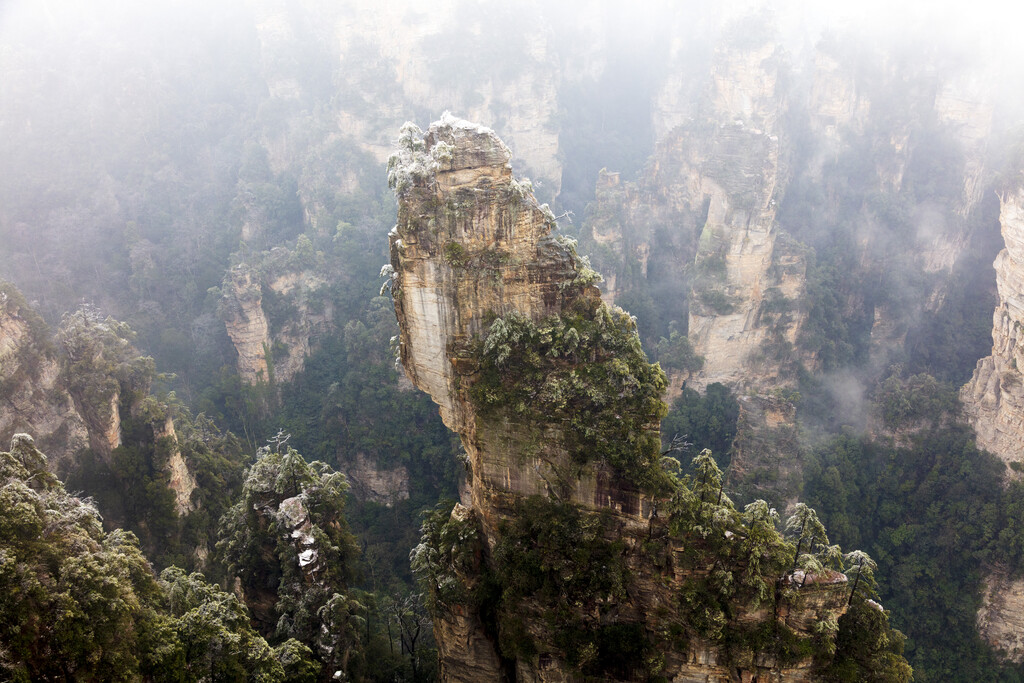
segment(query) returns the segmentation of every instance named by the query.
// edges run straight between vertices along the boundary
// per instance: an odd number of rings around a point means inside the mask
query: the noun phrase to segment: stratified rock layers
[[[572,449],[577,428],[558,415],[533,414],[530,406],[504,406],[494,397],[487,412],[477,392],[498,319],[510,346],[531,328],[548,348],[536,362],[559,370],[544,377],[536,401],[548,401],[587,369],[588,359],[576,356],[583,345],[551,354],[552,347],[573,337],[558,321],[589,316],[637,335],[627,316],[601,303],[590,270],[568,242],[550,237],[554,216],[534,201],[529,188],[513,179],[507,149],[491,131],[447,116],[425,133],[408,124],[399,140],[401,148],[389,164],[389,178],[399,197],[398,223],[391,234],[392,288],[400,330],[401,361],[410,379],[439,405],[444,422],[459,434],[468,454],[469,493],[452,514],[452,523],[478,526],[484,538],[473,571],[486,571],[488,551],[494,552],[524,501],[542,499],[555,510],[576,509],[583,525],[598,523],[607,542],[620,545],[628,583],[615,603],[594,595],[606,622],[634,629],[657,642],[658,674],[676,681],[778,680],[813,681],[819,661],[808,655],[783,660],[776,651],[752,649],[739,656],[720,641],[695,637],[674,641],[666,634],[681,623],[677,610],[682,589],[708,572],[690,568],[685,541],[671,535],[657,507],[667,503],[657,487],[637,482],[630,474],[599,460],[582,460]],[[559,640],[556,622],[547,621],[542,603],[526,599],[516,615],[537,650],[498,651],[493,617],[462,605],[434,615],[443,681],[573,681],[581,677]],[[844,576],[827,571],[806,584],[780,581],[773,604],[735,604],[727,627],[744,628],[756,624],[789,629],[799,638],[808,637],[814,624],[833,623],[845,610],[849,590]],[[624,437],[642,442],[642,434],[655,435],[659,409],[652,405],[637,424]],[[629,394],[632,375],[610,359],[607,368],[622,373],[623,393]],[[481,576],[463,572],[457,579],[471,593]],[[663,374],[654,366],[654,400],[664,385]],[[630,675],[602,669],[603,680],[628,680]],[[517,366],[507,372],[528,374],[531,368]],[[535,415],[533,422],[516,421],[519,414]],[[565,333],[556,343],[544,335]]]

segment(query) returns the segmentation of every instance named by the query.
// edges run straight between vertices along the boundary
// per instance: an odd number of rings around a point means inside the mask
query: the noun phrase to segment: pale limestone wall
[[[269,334],[269,324],[262,308],[262,295],[259,282],[247,266],[241,265],[233,268],[225,279],[224,294],[223,318],[227,332],[237,353],[237,370],[243,381],[249,384],[254,384],[258,381],[268,382],[268,370],[266,354],[272,343]]]
[[[1017,345],[1024,319],[1024,189],[1019,187],[1013,193],[1003,196],[1000,220],[1005,247],[996,258],[995,264],[999,302],[993,314],[993,345],[991,355],[978,361],[972,378],[961,390],[960,394],[968,420],[976,430],[978,444],[1008,462],[1024,460],[1024,374],[1024,348]]]
[[[1003,660],[1018,665],[1024,662],[1024,579],[1011,580],[997,572],[987,577],[983,586],[982,605],[976,616],[977,626],[983,640],[991,647],[1000,652]]]

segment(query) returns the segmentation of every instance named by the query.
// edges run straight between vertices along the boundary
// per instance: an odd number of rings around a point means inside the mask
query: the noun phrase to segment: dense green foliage
[[[339,332],[321,339],[320,347],[306,359],[304,370],[282,389],[273,414],[258,424],[263,435],[271,428],[283,430],[292,436],[290,443],[310,458],[326,462],[340,470],[361,459],[384,471],[398,469],[408,475],[406,489],[393,491],[390,501],[353,500],[349,512],[349,523],[365,545],[364,564],[373,563],[366,571],[375,591],[396,584],[412,585],[407,552],[417,542],[419,511],[432,507],[441,496],[452,496],[462,467],[457,455],[457,438],[444,426],[430,398],[400,382],[389,340],[398,332],[390,300],[380,297],[372,299],[360,319],[349,321]]]
[[[427,606],[434,612],[457,609],[460,604],[480,609],[488,601],[486,582],[476,582],[472,585],[467,585],[473,577],[480,574],[483,548],[483,541],[477,520],[470,510],[461,506],[455,508],[459,514],[453,513],[453,503],[449,500],[442,500],[434,509],[424,514],[420,542],[413,550],[410,556],[412,568],[418,578],[427,587]]]
[[[580,510],[578,506],[532,497],[517,503],[514,513],[501,529],[501,539],[494,551],[495,580],[501,591],[497,617],[500,647],[503,654],[511,658],[528,658],[537,653],[532,637],[525,629],[526,620],[531,617],[540,621],[552,642],[565,656],[568,662],[586,674],[603,675],[629,675],[642,668],[646,637],[641,626],[610,622],[608,616],[625,597],[629,573],[626,566],[624,541],[609,532],[610,512],[594,515]],[[628,635],[632,638],[616,643],[616,636]]]
[[[118,411],[121,405],[132,406],[148,396],[155,373],[155,363],[151,357],[142,356],[132,344],[135,335],[129,326],[110,317],[103,318],[95,309],[84,307],[63,318],[58,334],[57,341],[62,351],[61,362],[62,378],[90,430],[102,434],[107,432],[114,411]]]
[[[346,671],[358,657],[357,634],[364,607],[349,595],[348,584],[353,575],[357,550],[344,518],[345,493],[348,487],[344,476],[320,462],[307,463],[296,450],[288,448],[284,454],[263,449],[247,474],[240,499],[224,516],[219,551],[223,553],[230,575],[238,578],[259,630],[274,643],[294,638],[310,649],[323,667],[320,678],[328,681],[336,670]]]
[[[889,627],[887,615],[868,601],[875,596],[870,559],[860,553],[848,554],[848,573],[857,583],[837,582],[833,588],[811,588],[820,578],[827,582],[845,567],[842,554],[829,541],[813,510],[801,504],[786,524],[793,538],[788,541],[778,529],[779,515],[762,500],[737,511],[722,490],[722,472],[706,449],[693,460],[692,474],[674,482],[674,495],[665,505],[667,516],[654,518],[645,538],[636,546],[612,511],[591,512],[574,505],[536,496],[518,500],[499,530],[498,544],[488,554],[477,519],[468,509],[441,504],[424,520],[422,541],[413,554],[413,565],[427,589],[432,611],[479,614],[509,661],[554,653],[585,676],[656,677],[664,664],[659,649],[683,647],[693,637],[719,643],[734,666],[746,666],[770,651],[784,664],[815,656],[823,666],[838,655],[829,671],[834,680],[910,680],[910,669],[902,658],[903,636]],[[674,603],[660,607],[656,627],[615,617],[637,580],[670,581],[681,576]],[[833,606],[850,602],[850,619],[823,622],[803,636],[775,618],[782,603],[797,606],[820,590],[834,591]],[[740,611],[763,615],[753,622],[735,620]],[[820,577],[808,584],[808,574]]]
[[[688,373],[699,371],[704,366],[704,359],[696,353],[688,337],[677,329],[677,325],[673,322],[670,326],[670,334],[669,338],[661,337],[656,348],[656,357],[659,363],[663,368]]]
[[[109,528],[118,526],[132,531],[139,537],[148,557],[159,567],[174,565],[192,569],[202,569],[209,577],[220,578],[224,568],[216,562],[208,562],[196,555],[197,549],[205,555],[216,544],[218,520],[241,490],[243,470],[250,458],[233,435],[220,433],[214,424],[202,414],[193,418],[182,406],[166,407],[149,398],[138,411],[137,417],[122,420],[122,444],[112,452],[109,462],[90,450],[80,454],[68,476],[68,485],[77,490],[88,491],[103,514]],[[193,509],[183,516],[176,511],[167,464],[171,451],[177,449],[198,484],[190,499]],[[154,439],[154,425],[163,425],[167,414],[173,414],[176,438]]]
[[[270,682],[282,680],[282,669],[269,645],[249,626],[248,613],[235,596],[206,583],[198,573],[188,577],[179,569],[167,569],[158,581],[130,531],[103,532],[99,514],[89,502],[68,495],[61,484],[45,470],[45,458],[24,435],[15,438],[10,453],[0,453],[0,495],[5,512],[0,522],[0,669],[7,680],[52,680],[111,681],[146,679],[173,682],[209,680]]]
[[[718,458],[728,470],[730,449],[737,430],[737,421],[739,414],[739,405],[732,393],[724,384],[711,383],[703,395],[685,385],[680,396],[673,402],[661,425],[663,448],[667,450],[676,445],[673,441],[683,440],[683,446],[698,453],[706,449],[722,455]]]
[[[998,459],[975,447],[971,429],[955,421],[956,391],[924,375],[903,379],[893,376],[881,385],[878,410],[888,425],[902,428],[898,442],[844,433],[816,448],[806,469],[805,496],[817,508],[834,536],[845,544],[863,547],[878,561],[879,593],[893,612],[895,624],[908,634],[908,654],[918,680],[1016,680],[1020,673],[1000,669],[974,629],[982,577],[995,566],[1019,567],[1024,555],[1024,520],[1020,503],[1022,489],[1019,483],[1004,484],[1005,467]]]
[[[562,446],[576,464],[605,463],[620,477],[645,490],[662,490],[667,483],[658,462],[659,442],[654,428],[667,410],[660,398],[666,380],[659,366],[649,364],[640,346],[634,322],[626,312],[600,304],[595,307],[580,300],[581,311],[565,311],[562,316],[536,325],[521,315],[511,315],[494,320],[479,348],[480,376],[471,386],[471,396],[482,416],[489,418],[510,414],[523,424],[543,424],[556,420],[565,426]]]

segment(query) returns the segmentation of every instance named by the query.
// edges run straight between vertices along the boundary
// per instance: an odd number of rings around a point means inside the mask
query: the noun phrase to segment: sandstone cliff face
[[[1024,349],[1017,344],[1024,318],[1024,191],[1019,181],[1016,190],[1001,197],[1000,223],[1005,247],[997,256],[995,264],[999,302],[993,314],[992,354],[979,360],[971,380],[959,391],[964,411],[977,436],[977,444],[1009,463],[1018,463],[1024,460],[1024,376],[1019,368],[1024,359]],[[995,649],[1002,652],[1007,660],[1016,663],[1024,661],[1021,615],[1024,608],[1024,582],[1009,580],[995,571],[987,577],[983,595],[983,604],[977,615],[978,628],[984,640]],[[1014,470],[1007,470],[1014,477]]]
[[[224,279],[219,313],[237,353],[237,367],[239,375],[248,385],[267,381],[287,382],[303,369],[305,361],[311,350],[311,338],[326,329],[331,319],[330,305],[326,304],[314,311],[310,301],[327,282],[311,268],[303,269],[286,266],[290,253],[286,248],[279,247],[264,254],[264,261],[257,266],[242,264],[231,269]],[[279,319],[272,319],[266,296],[275,298]]]
[[[700,119],[684,121],[661,139],[642,176],[635,182],[621,182],[615,174],[605,174],[598,182],[596,204],[590,216],[584,247],[592,252],[607,278],[605,291],[612,299],[647,280],[651,259],[658,259],[658,288],[676,287],[689,291],[688,334],[696,352],[706,358],[703,368],[687,380],[698,389],[718,381],[739,389],[769,389],[785,383],[780,365],[764,347],[794,343],[799,334],[806,265],[803,250],[780,232],[775,213],[786,183],[785,148],[779,137],[780,118],[786,109],[787,93],[778,83],[787,69],[785,56],[775,43],[762,40],[752,47],[722,46],[713,60]]]
[[[49,350],[44,330],[33,331],[30,321],[31,313],[14,291],[0,290],[0,438],[5,441],[20,432],[32,434],[42,449],[49,453],[49,468],[62,475],[71,463],[73,456],[89,445],[89,436],[84,422],[66,391],[60,383],[60,365],[53,351]]]
[[[777,337],[792,345],[799,331],[800,316],[778,316],[787,309],[796,309],[803,294],[806,267],[801,249],[781,237],[775,219],[776,194],[780,189],[778,140],[738,126],[719,128],[705,154],[695,166],[702,170],[694,176],[694,188],[709,210],[701,231],[696,258],[697,275],[691,293],[688,333],[696,351],[705,357],[705,365],[693,381],[701,387],[716,381],[740,388],[777,384],[779,370],[763,352],[763,347]]]
[[[311,350],[311,340],[316,333],[324,331],[331,319],[329,304],[315,313],[310,305],[310,298],[326,283],[324,279],[308,271],[284,273],[271,277],[268,283],[269,290],[279,297],[292,303],[294,307],[294,315],[280,325],[280,329],[271,331],[272,349],[277,345],[283,346],[285,350],[283,354],[276,354],[274,360],[274,369],[275,377],[278,381],[287,382],[303,369],[305,361]]]
[[[1024,348],[1017,344],[1024,318],[1024,203],[1024,190],[1019,185],[1016,190],[1002,197],[1000,221],[1005,247],[996,258],[995,264],[999,301],[993,316],[993,346],[991,355],[979,360],[971,380],[960,390],[965,413],[976,431],[978,444],[1008,462],[1024,461],[1024,376],[1019,368],[1024,367]]]
[[[722,46],[711,66],[711,78],[703,122],[692,121],[677,128],[661,143],[657,154],[676,154],[674,193],[689,219],[675,225],[694,230],[695,248],[687,260],[690,273],[687,331],[695,352],[705,359],[702,368],[686,377],[687,384],[701,391],[716,381],[748,395],[741,404],[741,416],[731,462],[730,485],[747,491],[752,486],[771,499],[792,501],[799,489],[800,461],[798,440],[792,437],[796,417],[791,405],[779,414],[780,394],[767,398],[757,395],[794,386],[792,367],[800,329],[805,319],[806,250],[781,230],[775,215],[788,180],[786,138],[780,122],[786,111],[789,94],[780,84],[788,71],[786,56],[771,40],[753,47]],[[849,103],[835,101],[851,95],[840,82],[837,94],[825,86],[836,82],[819,77],[815,100],[836,127],[848,114]],[[764,491],[763,481],[778,481],[781,473],[788,484],[775,491]],[[768,423],[766,415],[785,414],[789,419]],[[800,360],[812,368],[816,359],[805,353]],[[772,443],[771,458],[761,446]]]
[[[353,462],[349,463],[345,466],[344,472],[358,499],[374,502],[390,507],[395,503],[409,498],[409,474],[407,469],[402,466],[385,469],[379,467],[362,453],[357,453]]]
[[[488,554],[506,556],[520,526],[529,523],[531,505],[546,510],[535,523],[548,524],[553,513],[578,520],[562,528],[591,530],[582,541],[597,554],[609,544],[622,544],[614,566],[626,583],[619,601],[583,593],[579,599],[643,641],[657,642],[659,674],[674,680],[815,680],[815,662],[810,656],[784,660],[771,651],[726,651],[718,640],[696,637],[675,646],[655,634],[674,628],[691,629],[677,598],[708,573],[689,564],[686,537],[673,537],[664,512],[667,481],[657,462],[658,393],[665,387],[663,375],[644,361],[631,320],[600,303],[591,272],[569,243],[550,238],[554,218],[511,175],[508,150],[490,130],[447,117],[424,133],[410,124],[403,131],[400,150],[389,163],[390,180],[399,198],[398,223],[391,233],[392,289],[401,332],[401,361],[412,382],[436,401],[446,424],[459,433],[468,456],[469,488],[465,507],[458,505],[444,525],[459,529],[458,543],[416,550],[414,562],[437,563],[437,554],[469,553],[437,590],[472,595],[483,571],[503,571]],[[494,637],[510,638],[508,622],[490,623],[472,602],[457,601],[434,613],[443,680],[580,681],[579,655],[561,641],[542,598],[535,594],[520,601],[511,619],[523,629],[508,648],[527,638],[536,649],[498,655]],[[738,604],[729,624],[783,624],[800,638],[845,612],[848,593],[845,576],[826,572],[815,580],[781,583],[775,606]],[[585,383],[610,374],[621,395],[609,414],[593,405],[614,399]],[[602,435],[606,417],[629,449],[619,453],[614,443],[587,441],[591,429]],[[603,346],[621,334],[628,344],[618,354],[603,358]],[[633,677],[606,663],[599,674],[610,681]],[[479,534],[479,549],[459,550]],[[584,569],[565,566],[569,576]],[[531,367],[548,368],[534,377]],[[704,495],[693,504],[703,510]]]
[[[982,596],[982,605],[977,614],[977,623],[979,632],[987,644],[1001,654],[1002,660],[1016,664],[1024,663],[1024,580],[1012,581],[997,572],[988,577],[984,584]]]
[[[781,239],[775,211],[787,180],[778,132],[778,119],[785,110],[786,94],[776,89],[784,62],[777,47],[771,41],[751,50],[724,50],[713,69],[711,99],[713,131],[708,135],[692,132],[684,148],[693,149],[689,173],[693,198],[689,204],[708,206],[700,234],[695,263],[697,271],[691,294],[688,333],[696,351],[705,357],[705,364],[693,381],[701,387],[715,381],[739,388],[770,388],[786,382],[765,347],[773,343],[795,343],[800,327],[799,303],[803,295],[806,265],[802,251],[788,239]]]
[[[537,321],[560,311],[561,285],[575,275],[569,253],[549,236],[554,217],[523,199],[524,189],[512,180],[509,149],[488,130],[448,117],[422,140],[418,131],[404,128],[403,139],[412,147],[394,164],[395,184],[400,193],[408,189],[424,195],[418,203],[400,203],[399,224],[391,234],[392,263],[395,267],[395,302],[402,326],[401,345],[402,362],[414,384],[438,402],[445,424],[461,434],[472,427],[473,418],[456,399],[458,383],[457,366],[449,357],[448,344],[465,346],[484,331],[483,317],[489,313],[499,316],[515,311]],[[473,260],[501,277],[488,273],[476,283],[461,276],[464,268]],[[428,178],[434,181],[434,187],[418,187]],[[479,201],[478,196],[494,196],[494,202]],[[420,229],[431,221],[431,230]]]
[[[259,283],[250,269],[243,265],[232,269],[225,279],[225,294],[219,311],[229,335],[238,355],[237,368],[240,377],[247,383],[251,384],[268,381],[267,357],[271,350],[268,322],[262,308],[262,295]]]
[[[170,449],[170,454],[165,468],[169,475],[169,481],[168,485],[174,494],[175,500],[175,511],[180,516],[185,516],[196,508],[192,500],[192,495],[198,485],[183,456],[178,441],[173,419],[168,415],[163,423],[156,422],[152,425],[154,441],[158,442],[162,439],[167,439]]]

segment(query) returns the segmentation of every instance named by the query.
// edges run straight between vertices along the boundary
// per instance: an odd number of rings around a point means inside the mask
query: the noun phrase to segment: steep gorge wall
[[[915,325],[941,308],[960,264],[978,248],[978,235],[987,229],[980,199],[992,176],[988,170],[994,110],[985,74],[975,64],[945,70],[852,45],[848,36],[823,40],[796,62],[770,39],[772,28],[766,25],[756,38],[722,42],[710,62],[700,103],[667,118],[652,156],[635,182],[608,171],[601,176],[582,236],[583,250],[593,255],[606,280],[602,290],[613,300],[643,303],[639,315],[662,326],[644,339],[651,349],[673,319],[705,362],[701,368],[669,369],[672,399],[683,382],[698,390],[720,381],[742,395],[740,433],[734,448],[734,485],[748,494],[747,479],[761,496],[770,491],[739,472],[786,473],[783,500],[790,500],[800,489],[800,440],[792,437],[796,412],[788,423],[769,426],[762,418],[795,394],[799,365],[814,374],[861,360],[819,354],[822,336],[840,334],[836,325],[823,321],[821,272],[811,266],[838,267],[843,273],[826,284],[850,337],[839,342],[862,348],[869,374],[883,372],[903,353]],[[776,464],[761,462],[754,445],[791,448]],[[883,280],[877,292],[866,283]]]
[[[992,339],[993,343],[991,355],[978,361],[972,379],[960,390],[965,413],[976,432],[978,445],[990,451],[1009,463],[1021,462],[1024,458],[1024,376],[1020,367],[1024,360],[1024,347],[1018,347],[1018,339],[1024,320],[1024,213],[1024,188],[1018,177],[1015,189],[1001,197],[1000,223],[1005,246],[996,258],[995,265],[999,301],[993,315]]]

